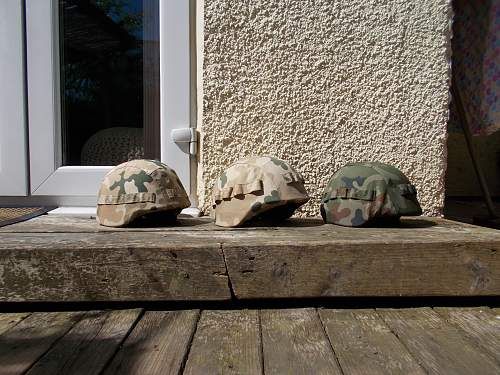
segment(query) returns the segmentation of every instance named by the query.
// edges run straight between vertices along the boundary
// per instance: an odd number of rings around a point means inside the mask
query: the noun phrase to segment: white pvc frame
[[[26,196],[28,191],[27,156],[26,127],[24,56],[23,5],[23,0],[0,0],[0,14],[2,18],[0,22],[0,181],[2,181],[0,188],[0,196]]]
[[[31,195],[65,196],[66,205],[70,196],[75,196],[75,201],[81,201],[82,196],[93,200],[103,176],[113,167],[109,166],[61,166],[60,128],[59,70],[58,39],[58,0],[26,0],[27,80],[28,94],[30,182]],[[189,26],[190,0],[160,0],[160,108],[161,160],[175,169],[186,189],[191,186],[190,175],[190,158],[170,138],[171,129],[190,127],[190,30]]]

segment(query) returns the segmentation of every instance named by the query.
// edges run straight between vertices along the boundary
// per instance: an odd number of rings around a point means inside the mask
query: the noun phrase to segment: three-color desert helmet
[[[190,202],[187,194],[175,171],[159,161],[139,159],[126,162],[114,167],[105,177],[101,184],[98,195],[97,210],[97,219],[98,223],[105,226],[118,227],[127,225],[136,219],[145,215],[160,213],[166,217],[176,217],[182,209],[190,206]]]
[[[274,222],[285,219],[293,215],[294,211],[309,200],[304,184],[304,178],[288,163],[271,156],[253,156],[235,162],[226,170],[221,175],[217,180],[213,189],[213,207],[216,225],[226,227],[236,227],[256,219],[270,219]]]

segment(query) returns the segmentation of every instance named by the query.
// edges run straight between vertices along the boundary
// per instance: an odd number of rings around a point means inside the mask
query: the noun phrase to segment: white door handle
[[[192,155],[196,155],[197,151],[197,144],[198,138],[196,129],[192,128],[181,128],[177,129],[173,129],[171,132],[171,137],[172,141],[178,145],[185,153]]]

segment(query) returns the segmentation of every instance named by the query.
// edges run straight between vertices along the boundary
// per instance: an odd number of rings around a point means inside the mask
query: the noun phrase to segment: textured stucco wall
[[[250,1],[204,0],[203,107],[201,126],[202,139],[200,162],[201,179],[199,187],[200,203],[205,208],[209,207],[212,183],[224,168],[237,159],[252,154],[271,154],[289,161],[306,177],[308,191],[313,198],[301,212],[317,216],[319,197],[323,187],[337,168],[350,161],[377,160],[392,163],[402,169],[417,186],[421,202],[426,214],[441,214],[444,196],[444,174],[446,166],[446,125],[448,114],[448,100],[451,6],[449,0],[387,1],[365,0],[256,0]]]

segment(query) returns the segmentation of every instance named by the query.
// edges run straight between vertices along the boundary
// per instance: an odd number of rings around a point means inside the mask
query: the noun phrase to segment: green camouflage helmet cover
[[[98,192],[97,218],[98,224],[115,227],[127,225],[135,219],[148,213],[164,211],[177,215],[182,209],[190,206],[190,202],[185,190],[175,171],[159,161],[139,159],[126,162],[114,167],[105,177]]]
[[[252,218],[259,216],[264,213],[278,219],[283,219],[291,216],[296,208],[307,202],[309,198],[305,189],[303,177],[286,162],[270,156],[254,156],[237,161],[231,165],[219,178],[214,185],[213,194],[213,205],[216,225],[227,227],[233,227],[238,226]]]
[[[379,162],[361,162],[348,164],[336,172],[329,182],[322,196],[321,205],[321,213],[325,222],[341,225],[357,227],[367,224],[376,219],[394,219],[403,216],[421,215],[422,211],[417,198],[416,189],[402,172],[393,166]]]

